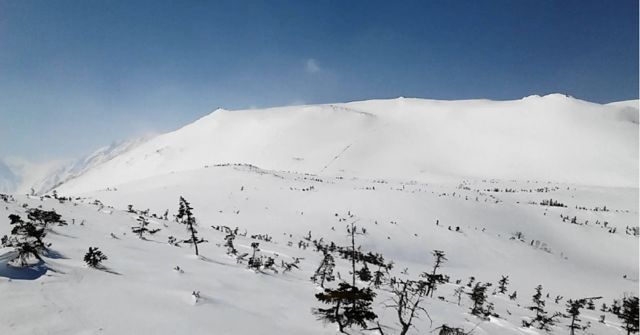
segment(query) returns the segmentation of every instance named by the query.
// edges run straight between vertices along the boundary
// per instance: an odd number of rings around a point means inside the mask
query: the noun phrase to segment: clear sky
[[[565,93],[584,100],[602,103],[638,98],[639,46],[638,0],[551,1],[516,0],[398,1],[277,1],[183,1],[141,0],[69,1],[0,0],[0,156],[17,156],[29,159],[77,158],[115,140],[127,139],[149,132],[166,132],[188,124],[220,107],[227,109],[261,108],[297,104],[327,103],[403,96],[434,99],[459,99],[482,98],[498,100],[518,99],[532,94]]]

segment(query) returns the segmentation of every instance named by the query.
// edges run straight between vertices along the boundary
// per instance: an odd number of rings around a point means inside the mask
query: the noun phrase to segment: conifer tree
[[[498,283],[498,292],[502,294],[504,294],[507,292],[507,288],[505,287],[508,285],[509,279],[508,281],[508,276],[502,276],[502,278]]]
[[[485,302],[486,302],[487,296],[486,292],[488,288],[493,284],[490,283],[482,284],[479,282],[477,282],[470,293],[467,293],[473,302],[473,306],[471,306],[471,314],[479,317],[484,319],[488,314],[484,306]]]
[[[565,316],[571,318],[571,324],[567,326],[570,330],[570,335],[574,335],[576,330],[583,330],[589,327],[587,326],[583,326],[578,323],[582,320],[579,319],[580,309],[584,308],[587,303],[587,299],[581,299],[575,300],[569,299],[566,304],[567,309],[566,312],[569,313]]]
[[[324,288],[324,281],[330,282],[336,279],[334,275],[333,276],[333,271],[335,267],[335,261],[333,256],[329,249],[326,245],[322,245],[322,243],[316,243],[316,249],[322,252],[323,258],[319,266],[314,273],[311,279],[314,283],[319,283],[321,288]]]
[[[322,303],[332,305],[332,307],[326,308],[315,308],[311,311],[319,320],[325,323],[337,323],[340,332],[346,334],[345,329],[356,325],[362,328],[366,328],[367,322],[376,319],[377,315],[371,311],[371,304],[376,295],[370,288],[361,289],[345,282],[340,282],[337,289],[325,288],[323,293],[319,293],[314,296]]]
[[[437,269],[441,267],[441,266],[447,259],[443,251],[437,250],[432,251],[432,255],[436,258],[432,272],[432,273],[422,272],[421,277],[427,278],[427,291],[426,295],[432,297],[436,289],[437,285],[446,282],[444,278],[441,274],[436,274]]]
[[[534,306],[524,307],[535,312],[536,314],[532,320],[528,321],[524,320],[522,321],[523,327],[529,327],[534,326],[540,330],[551,331],[551,326],[555,325],[558,317],[562,316],[562,314],[558,312],[554,313],[552,316],[548,316],[546,311],[544,309],[546,302],[542,298],[542,285],[538,285],[535,290],[537,291],[533,296],[533,300]]]
[[[89,251],[85,254],[84,259],[85,263],[89,266],[95,268],[99,267],[101,262],[108,259],[106,255],[105,255],[96,247],[89,247]]]
[[[257,270],[255,271],[259,270],[262,264],[260,257],[256,257],[257,252],[260,251],[258,242],[252,242],[251,245],[253,252],[252,256],[249,258],[247,268]]]
[[[622,303],[622,307],[618,316],[623,322],[622,328],[627,331],[627,335],[634,334],[639,332],[639,298],[636,296],[624,296]]]
[[[152,235],[160,231],[160,229],[150,229],[146,227],[149,225],[149,221],[145,218],[143,216],[139,216],[137,220],[139,222],[139,226],[131,227],[132,231],[134,234],[138,234],[139,238],[142,239],[144,234],[150,234]]]
[[[365,329],[367,321],[373,321],[378,317],[372,310],[371,305],[376,295],[370,288],[360,288],[356,286],[356,276],[358,272],[356,269],[356,264],[362,254],[356,249],[355,242],[355,236],[361,234],[357,232],[357,228],[353,221],[347,228],[348,235],[351,241],[351,245],[346,252],[342,253],[351,261],[352,272],[352,283],[343,282],[339,283],[339,287],[336,289],[325,288],[323,293],[319,293],[315,295],[318,300],[323,303],[333,305],[329,308],[316,308],[312,309],[312,314],[316,315],[318,320],[328,323],[335,323],[339,326],[339,331],[346,334],[345,329],[356,325]]]
[[[50,247],[50,243],[45,243],[43,240],[46,235],[46,232],[44,227],[36,225],[33,221],[23,221],[18,215],[12,214],[9,215],[10,223],[13,227],[11,231],[11,236],[4,235],[0,240],[2,247],[13,247],[18,254],[16,259],[19,259],[21,266],[26,266],[31,256],[39,260],[42,260],[41,255]]]
[[[198,245],[199,244],[207,241],[203,239],[196,236],[197,232],[195,228],[197,226],[196,219],[191,212],[193,208],[190,205],[183,197],[180,197],[179,210],[176,219],[179,223],[186,224],[187,230],[190,234],[190,238],[186,240],[183,240],[183,243],[189,243],[194,245],[195,249],[195,254],[199,256]]]

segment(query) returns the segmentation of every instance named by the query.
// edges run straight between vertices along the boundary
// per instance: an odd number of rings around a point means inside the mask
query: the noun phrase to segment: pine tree
[[[535,312],[536,314],[534,318],[530,321],[522,320],[523,327],[529,327],[534,326],[540,330],[551,331],[551,326],[555,325],[558,317],[562,316],[562,314],[558,312],[551,316],[548,316],[546,311],[544,309],[546,302],[542,298],[542,285],[538,285],[535,290],[537,290],[533,297],[534,306],[524,307]]]
[[[38,208],[28,208],[27,211],[27,217],[32,223],[36,225],[44,228],[48,228],[50,224],[57,223],[59,227],[67,225],[66,221],[62,220],[61,216],[53,210],[51,211],[45,211]]]
[[[356,325],[365,328],[366,322],[375,320],[377,316],[372,310],[371,305],[376,294],[369,288],[360,288],[356,286],[356,276],[358,272],[356,268],[356,263],[362,258],[362,254],[356,249],[355,242],[355,236],[362,233],[357,233],[357,228],[353,221],[347,229],[352,245],[343,252],[344,256],[351,261],[351,267],[352,283],[343,282],[339,283],[338,289],[325,288],[323,293],[316,294],[316,298],[323,303],[332,305],[334,306],[326,309],[320,308],[312,309],[312,314],[316,315],[318,319],[326,323],[328,322],[338,324],[340,332],[345,333],[344,329]]]
[[[432,255],[436,258],[432,272],[433,273],[428,273],[424,272],[419,276],[427,278],[427,296],[432,297],[435,291],[438,284],[445,283],[444,277],[440,274],[436,274],[437,269],[441,267],[441,266],[447,259],[443,251],[437,250],[432,251]]]
[[[132,231],[134,234],[138,234],[139,238],[142,239],[144,234],[150,234],[152,235],[160,231],[160,229],[148,229],[147,226],[149,225],[149,221],[145,218],[143,216],[139,216],[137,220],[139,222],[139,226],[133,227],[131,227]]]
[[[634,334],[639,332],[639,298],[636,296],[624,296],[622,303],[622,307],[618,316],[623,322],[622,328],[627,331],[627,335]]]
[[[467,293],[473,302],[473,306],[471,308],[471,314],[482,318],[486,318],[490,313],[488,313],[484,306],[485,301],[486,303],[487,296],[486,292],[488,288],[493,284],[490,283],[482,284],[478,281],[473,288],[471,293]]]
[[[102,261],[107,260],[107,256],[102,253],[97,247],[93,248],[94,247],[89,247],[89,251],[85,254],[84,259],[85,263],[89,266],[95,268],[99,267]]]
[[[238,252],[235,248],[233,244],[234,238],[235,240],[235,235],[233,234],[229,234],[224,238],[225,242],[224,246],[227,247],[227,254],[230,255],[234,255],[238,254]]]
[[[42,260],[41,255],[50,247],[51,243],[45,243],[43,240],[46,235],[46,232],[44,227],[37,225],[32,221],[25,222],[18,215],[13,214],[9,215],[10,223],[13,227],[11,231],[11,236],[4,235],[0,240],[2,247],[13,247],[18,254],[16,259],[19,259],[21,266],[27,266],[29,260],[32,256],[38,260]]]
[[[571,318],[571,325],[567,326],[570,330],[570,335],[574,335],[576,330],[581,330],[586,329],[585,326],[580,325],[579,323],[582,319],[579,319],[580,309],[585,307],[587,300],[583,299],[575,300],[569,299],[566,304],[567,308],[568,315],[566,316]]]
[[[509,283],[508,276],[502,276],[502,279],[497,283],[499,284],[498,288],[498,292],[502,294],[504,294],[507,292],[507,288],[506,287],[508,284]]]
[[[259,243],[255,242],[251,243],[251,245],[253,252],[253,253],[251,258],[249,258],[247,268],[257,270],[255,271],[259,270],[262,264],[260,257],[256,257],[257,252],[260,251],[259,247]]]
[[[314,273],[311,279],[314,283],[319,283],[321,288],[324,288],[324,281],[330,282],[336,279],[334,275],[333,276],[333,271],[335,267],[335,261],[333,256],[326,245],[322,245],[321,243],[316,243],[316,248],[323,253],[323,258],[319,266]]]
[[[183,197],[180,197],[179,209],[178,214],[175,216],[179,223],[185,224],[187,226],[187,230],[191,235],[189,239],[183,241],[183,243],[189,243],[194,245],[195,249],[195,254],[199,256],[198,245],[199,243],[209,242],[205,240],[196,236],[197,232],[195,228],[197,226],[196,219],[191,212],[193,208],[190,205]]]
[[[376,295],[370,288],[361,289],[344,282],[340,282],[338,289],[333,289],[325,288],[323,293],[319,293],[314,296],[322,303],[332,305],[330,308],[316,308],[312,310],[312,314],[316,315],[317,319],[325,323],[335,323],[339,326],[339,331],[346,334],[345,329],[356,325],[362,328],[366,328],[367,321],[375,320],[377,316],[371,309],[371,304]]]

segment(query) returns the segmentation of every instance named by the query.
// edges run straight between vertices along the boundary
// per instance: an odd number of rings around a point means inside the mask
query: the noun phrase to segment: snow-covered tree
[[[21,267],[28,265],[28,260],[32,257],[42,261],[41,255],[50,247],[50,243],[45,243],[43,240],[46,235],[45,228],[36,224],[32,221],[25,222],[18,215],[13,214],[9,215],[10,223],[13,227],[11,231],[11,236],[4,235],[0,240],[2,247],[13,247],[18,254],[16,259],[19,259]]]

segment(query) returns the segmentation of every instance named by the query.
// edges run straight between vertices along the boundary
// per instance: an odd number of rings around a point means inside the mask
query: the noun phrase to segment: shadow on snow
[[[18,267],[12,266],[8,264],[9,262],[17,257],[17,253],[13,251],[4,254],[0,256],[0,277],[5,277],[14,280],[33,280],[37,279],[46,274],[49,269],[45,262],[39,260],[37,263],[23,267]]]

